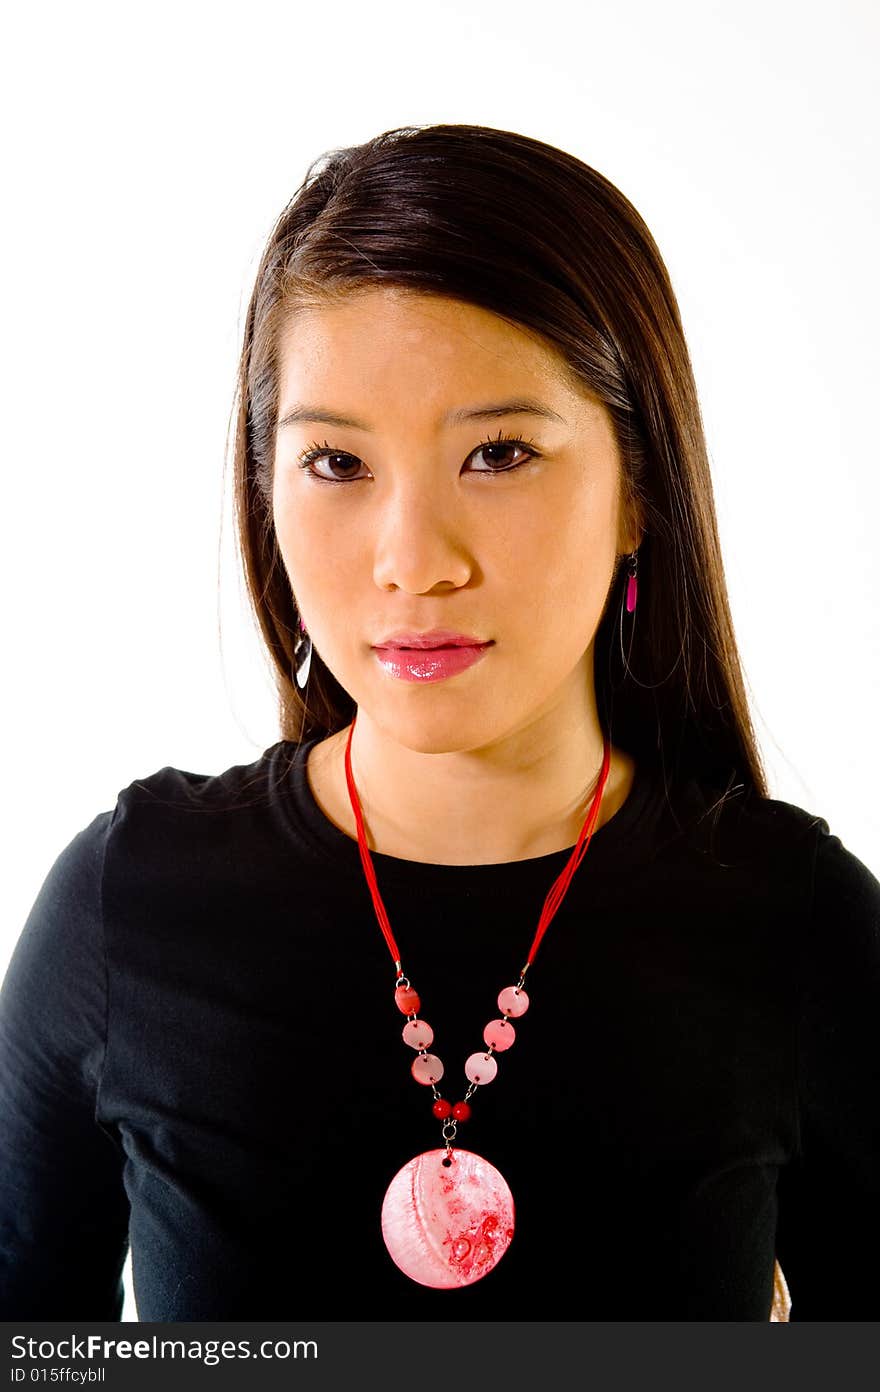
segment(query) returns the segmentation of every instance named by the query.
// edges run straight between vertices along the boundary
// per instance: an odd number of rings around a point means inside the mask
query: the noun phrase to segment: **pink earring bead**
[[[637,579],[636,575],[631,575],[628,580],[626,599],[626,608],[628,612],[632,612],[636,608],[637,594]]]
[[[432,1044],[434,1036],[433,1029],[425,1022],[419,1019],[410,1021],[403,1027],[402,1036],[405,1043],[418,1051],[426,1049]]]
[[[498,1008],[505,1016],[514,1017],[519,1017],[527,1011],[529,1004],[529,997],[523,989],[511,986],[502,990],[497,999]]]
[[[513,1044],[516,1036],[515,1030],[508,1018],[491,1021],[485,1028],[483,1037],[486,1044],[500,1052],[505,1050]]]
[[[485,1085],[496,1078],[498,1066],[496,1061],[492,1055],[484,1053],[473,1053],[466,1061],[464,1070],[467,1077],[470,1081],[478,1085]]]
[[[436,1083],[442,1078],[444,1071],[444,1066],[439,1057],[428,1054],[420,1054],[413,1062],[411,1071],[416,1081],[424,1085],[430,1085]]]

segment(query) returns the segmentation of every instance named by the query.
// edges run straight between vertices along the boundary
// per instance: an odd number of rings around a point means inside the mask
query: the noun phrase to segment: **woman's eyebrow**
[[[526,398],[472,407],[459,408],[445,413],[440,425],[456,425],[478,419],[489,419],[513,415],[533,415],[568,425],[567,421],[555,411],[534,399]],[[277,427],[279,434],[286,426],[299,422],[321,423],[339,427],[347,427],[372,433],[372,427],[362,422],[318,406],[297,405],[284,415]]]

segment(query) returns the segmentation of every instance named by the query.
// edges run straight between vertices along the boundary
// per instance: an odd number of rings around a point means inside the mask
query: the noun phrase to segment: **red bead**
[[[453,1109],[451,1104],[445,1099],[439,1099],[433,1103],[432,1111],[435,1117],[439,1119],[445,1119],[451,1114]]]
[[[465,1121],[469,1119],[471,1115],[471,1108],[468,1103],[461,1101],[452,1106],[452,1114],[456,1121]]]
[[[395,990],[395,1002],[402,1013],[407,1014],[419,1012],[421,1003],[418,993],[411,987],[400,985]]]

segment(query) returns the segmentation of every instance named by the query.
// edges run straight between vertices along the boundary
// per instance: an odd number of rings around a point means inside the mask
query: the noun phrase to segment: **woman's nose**
[[[475,559],[465,530],[449,508],[438,501],[435,491],[410,485],[398,490],[375,520],[372,539],[374,550],[374,581],[380,589],[393,587],[412,593],[424,594],[436,588],[459,588],[468,582],[474,572]]]

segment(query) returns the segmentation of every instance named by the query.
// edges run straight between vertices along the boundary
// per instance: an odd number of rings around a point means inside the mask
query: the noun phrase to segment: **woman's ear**
[[[618,555],[620,561],[637,551],[641,545],[644,538],[644,532],[639,528],[630,528],[622,531],[620,535]]]
[[[622,493],[617,521],[617,554],[621,559],[637,551],[645,537],[645,519],[641,502],[630,493],[624,483],[622,487]]]
[[[630,499],[621,506],[618,530],[618,552],[621,557],[631,555],[640,547],[645,535],[644,519],[641,508],[634,500]]]

